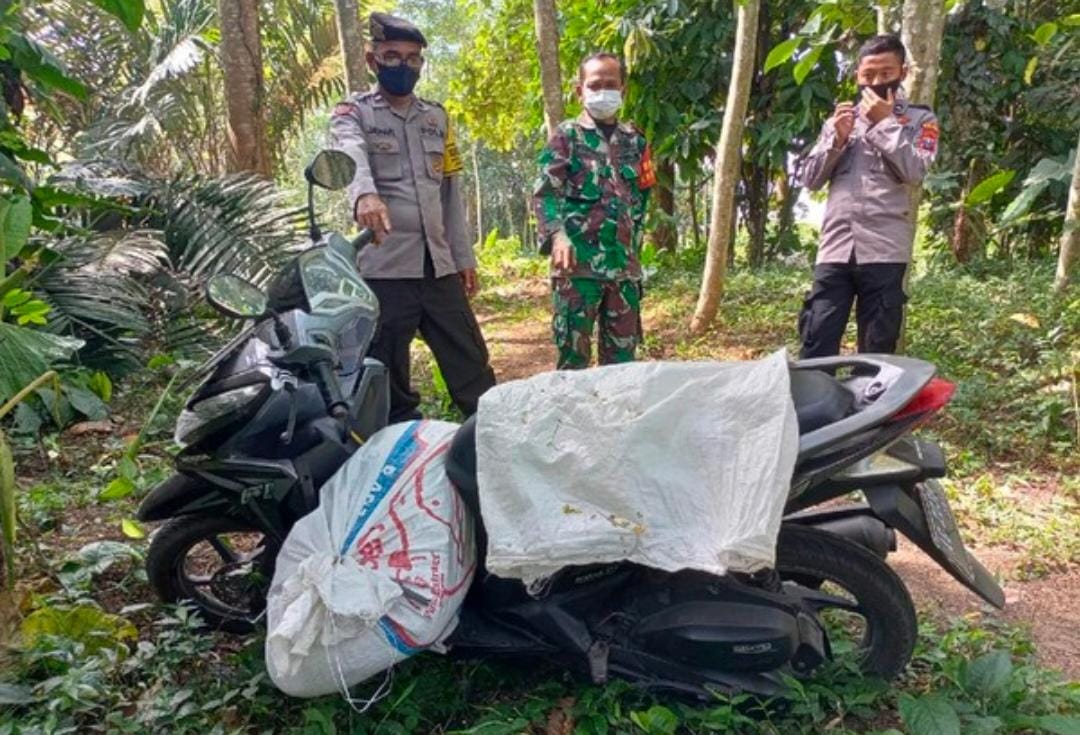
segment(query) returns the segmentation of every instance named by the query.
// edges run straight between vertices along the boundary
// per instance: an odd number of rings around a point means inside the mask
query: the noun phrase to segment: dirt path
[[[1069,678],[1080,679],[1080,639],[1076,634],[1080,626],[1080,568],[1072,567],[1037,580],[1021,581],[1013,579],[1021,554],[998,546],[976,550],[976,555],[991,571],[1005,581],[1007,604],[1004,611],[995,611],[954,580],[916,547],[904,540],[890,562],[910,587],[917,604],[943,620],[969,614],[1003,620],[1030,628],[1040,660],[1046,665],[1062,670]],[[529,302],[537,318],[523,319],[480,309],[478,315],[491,351],[493,366],[500,381],[518,379],[554,368],[555,356],[547,313],[548,295],[545,283],[537,282],[500,296]],[[651,325],[647,317],[644,328],[648,331],[661,325]]]
[[[1063,671],[1070,679],[1080,680],[1080,641],[1076,633],[1080,628],[1080,607],[1076,602],[1080,593],[1080,568],[1073,567],[1049,575],[1041,579],[1023,581],[1012,579],[1021,557],[1018,552],[998,547],[974,549],[973,553],[992,573],[1002,579],[1006,597],[1006,608],[1002,611],[995,610],[958,583],[920,550],[904,539],[901,543],[898,552],[889,559],[891,565],[904,579],[921,609],[930,611],[942,620],[968,615],[1007,621],[1030,629],[1040,661],[1046,665]]]

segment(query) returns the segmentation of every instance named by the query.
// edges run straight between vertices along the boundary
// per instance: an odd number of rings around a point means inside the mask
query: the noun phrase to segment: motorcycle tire
[[[859,666],[864,673],[889,680],[899,675],[906,667],[914,650],[917,633],[917,617],[911,597],[902,580],[886,563],[869,550],[835,534],[813,528],[791,524],[783,526],[778,541],[776,568],[782,581],[818,580],[838,586],[851,597],[861,610],[858,614],[866,622],[862,640],[857,652]]]
[[[189,516],[170,519],[152,535],[146,558],[146,566],[149,582],[164,603],[177,603],[188,601],[194,605],[207,628],[241,635],[251,633],[265,610],[265,595],[269,588],[278,549],[254,527],[240,520],[222,516],[212,517]],[[217,572],[201,580],[193,579],[189,567],[191,560],[205,563],[208,549],[217,554],[227,569],[232,564],[236,569],[235,574]],[[224,557],[232,551],[221,537],[238,536],[248,546],[258,549],[250,559],[229,561]],[[243,604],[229,604],[229,596],[240,599]],[[236,565],[251,565],[247,572]]]

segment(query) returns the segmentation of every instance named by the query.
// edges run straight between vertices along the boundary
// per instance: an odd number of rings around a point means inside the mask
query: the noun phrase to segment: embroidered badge
[[[916,142],[916,148],[931,154],[935,154],[937,149],[939,134],[939,128],[936,122],[928,122],[923,124]]]

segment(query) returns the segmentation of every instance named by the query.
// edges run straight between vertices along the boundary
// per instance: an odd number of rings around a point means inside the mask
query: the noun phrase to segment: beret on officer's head
[[[426,38],[418,28],[407,20],[386,13],[372,12],[369,18],[370,36],[373,42],[386,41],[403,41],[419,43],[423,48],[427,46]]]

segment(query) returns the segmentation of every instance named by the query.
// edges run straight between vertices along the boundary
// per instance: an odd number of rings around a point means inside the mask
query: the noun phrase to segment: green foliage
[[[979,204],[988,200],[1007,186],[1015,176],[1016,170],[1010,169],[994,173],[977,184],[968,195],[964,203],[969,206]]]
[[[1080,693],[1074,685],[1056,681],[1031,663],[1030,643],[1012,631],[993,626],[981,629],[962,619],[948,629],[940,639],[925,639],[917,655],[932,668],[926,683],[929,693],[901,694],[898,710],[912,735],[953,732],[972,733],[1007,733],[1035,731],[1058,732],[1076,732],[1080,725]]]
[[[1018,220],[1027,214],[1041,194],[1055,182],[1065,185],[1069,184],[1078,150],[1074,149],[1070,155],[1063,161],[1053,158],[1044,158],[1039,161],[1023,181],[1023,188],[1020,193],[1001,214],[1000,220],[1003,225],[1008,225]]]
[[[33,210],[30,198],[23,195],[13,195],[7,198],[0,199],[0,259],[7,261],[16,257],[25,245],[29,236]]]
[[[949,701],[938,695],[931,694],[915,698],[910,695],[901,695],[899,702],[899,710],[903,720],[913,735],[961,735],[961,724],[958,716]]]
[[[1052,251],[1063,220],[1069,177],[1049,167],[1069,158],[1080,119],[1080,96],[1063,92],[1080,73],[1080,56],[1075,51],[1078,35],[1058,31],[1059,10],[1054,4],[1038,5],[1019,15],[993,3],[966,3],[948,18],[942,47],[936,109],[941,125],[941,145],[935,168],[940,177],[951,176],[951,186],[930,191],[931,229],[946,234],[955,244],[986,253],[993,247],[999,255],[1019,252],[1031,257]],[[964,213],[962,232],[956,233],[957,207],[976,207]],[[1015,177],[995,179],[996,172],[1015,171]]]
[[[141,24],[145,11],[144,0],[92,0],[95,4],[120,19],[127,29],[132,32],[137,31]]]
[[[14,545],[16,538],[16,481],[13,455],[4,430],[0,429],[0,555],[4,568],[0,572],[9,587],[13,585],[14,555]],[[36,377],[10,396],[4,396],[0,409],[0,420],[18,406],[22,400],[46,383],[51,382],[55,392],[59,391],[59,380],[55,372],[47,371]]]
[[[547,274],[548,267],[547,259],[537,255],[533,249],[526,246],[517,237],[501,237],[497,229],[489,231],[485,241],[477,246],[478,271],[484,283],[496,285],[520,278],[539,277]]]
[[[965,539],[970,543],[1008,546],[1021,552],[1013,575],[1019,578],[1038,578],[1080,562],[1080,486],[1072,489],[1067,481],[1052,497],[1037,503],[1025,502],[1025,495],[1035,489],[1024,476],[1000,478],[988,473],[966,478],[946,481],[946,488],[952,507],[956,510]]]
[[[495,150],[505,151],[513,149],[521,138],[533,140],[541,124],[539,101],[540,95],[538,64],[535,47],[535,34],[531,23],[532,7],[530,0],[507,0],[494,4],[475,1],[460,4],[473,30],[467,37],[467,46],[456,59],[456,68],[449,85],[448,110],[467,127],[472,136]],[[505,63],[512,58],[515,63]]]
[[[769,52],[762,72],[767,73],[776,67],[788,61],[798,49],[803,42],[802,38],[794,37],[783,41],[774,46]]]
[[[213,639],[195,631],[195,620],[182,608],[157,617],[153,634],[125,656],[106,645],[92,652],[63,635],[51,636],[17,653],[16,679],[0,691],[17,705],[0,712],[0,729],[16,722],[23,727],[76,727],[103,721],[114,732],[184,732],[251,731],[270,726],[294,733],[383,733],[449,732],[481,735],[543,731],[551,713],[560,712],[576,733],[731,733],[739,735],[881,732],[882,723],[901,724],[888,712],[898,701],[908,735],[949,732],[950,722],[961,722],[965,732],[1022,732],[1025,728],[1074,733],[1080,700],[1077,690],[1031,663],[1029,644],[1014,631],[975,627],[962,623],[945,631],[925,629],[921,652],[925,673],[901,681],[899,694],[882,683],[836,671],[814,682],[793,682],[786,703],[759,703],[742,696],[693,705],[646,695],[618,682],[601,688],[581,683],[542,665],[529,672],[451,662],[429,654],[398,666],[387,694],[360,718],[339,696],[304,701],[281,698],[262,673],[260,639],[232,653],[213,648]],[[361,685],[353,695],[364,697],[374,685]],[[925,730],[927,721],[947,729]]]
[[[128,621],[118,616],[106,613],[92,605],[78,605],[67,608],[44,606],[34,611],[24,619],[20,627],[21,645],[27,648],[39,648],[47,645],[47,639],[61,636],[79,647],[88,655],[92,655],[105,648],[120,650],[127,641],[136,640],[138,633],[134,626]]]
[[[930,272],[912,281],[908,317],[908,352],[936,364],[939,374],[958,384],[957,393],[947,413],[937,425],[952,447],[982,460],[1029,459],[1041,456],[1045,462],[1072,452],[1077,441],[1071,395],[1080,327],[1080,302],[1053,298],[1051,268],[1026,265],[1021,274],[1007,269],[988,268],[980,272]]]

